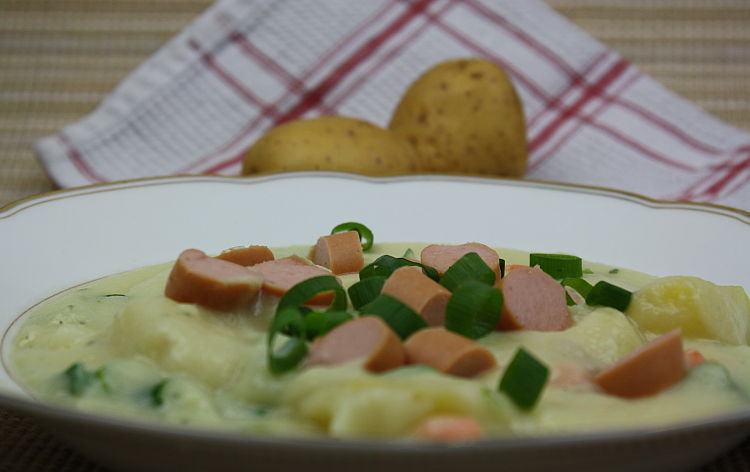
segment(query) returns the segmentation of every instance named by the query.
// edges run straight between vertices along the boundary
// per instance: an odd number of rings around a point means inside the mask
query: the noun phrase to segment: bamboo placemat
[[[34,157],[32,145],[39,137],[50,134],[89,113],[120,80],[210,4],[207,0],[0,0],[0,206],[17,199],[54,189]],[[750,131],[750,0],[547,0],[549,4],[595,37],[618,51],[669,88],[716,116],[746,131]],[[23,471],[100,471],[104,470],[64,446],[37,426],[35,421],[0,410],[0,472]],[[705,472],[750,471],[750,440],[743,445],[701,470]]]

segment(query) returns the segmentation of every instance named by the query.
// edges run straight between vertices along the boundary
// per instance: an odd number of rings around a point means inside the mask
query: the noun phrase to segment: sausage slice
[[[525,329],[539,331],[561,331],[569,327],[571,323],[570,316],[567,306],[564,287],[538,267],[530,267],[522,266],[509,271],[499,282],[498,286],[502,292],[504,298],[502,314],[498,323],[498,329],[505,330]]]
[[[288,257],[260,263],[253,266],[250,270],[262,275],[264,279],[263,288],[264,292],[280,296],[284,294],[295,285],[310,278],[323,275],[332,275],[329,271],[313,264],[301,257],[294,255]],[[308,303],[313,304],[329,304],[333,299],[333,293],[322,293],[312,298]]]
[[[385,282],[380,293],[392,296],[408,306],[425,319],[429,326],[440,326],[444,325],[446,306],[452,295],[450,291],[424,274],[419,266],[406,266],[395,270]]]
[[[594,381],[603,391],[612,395],[629,398],[634,398],[652,395],[677,383],[686,375],[686,368],[682,342],[681,330],[678,328],[654,339],[595,376]]]
[[[480,439],[484,436],[483,431],[477,420],[469,416],[459,415],[436,415],[427,418],[418,426],[414,433],[416,437],[430,441],[442,443],[450,443],[476,440]]]
[[[311,259],[314,263],[328,268],[335,274],[341,274],[357,272],[362,269],[364,263],[363,252],[358,231],[348,231],[320,237],[317,242],[311,253]]]
[[[374,372],[380,372],[392,369],[403,365],[405,361],[405,353],[403,344],[397,334],[380,318],[376,316],[364,316],[344,323],[335,328],[324,336],[319,338],[311,345],[307,360],[307,365],[334,365],[344,363],[351,360],[363,358],[365,368]]]
[[[427,364],[444,373],[464,377],[473,377],[486,370],[496,366],[496,359],[489,350],[470,339],[440,327],[431,327],[415,332],[404,344],[407,356],[407,362],[411,364]]]
[[[458,245],[430,245],[424,248],[420,254],[422,264],[435,268],[442,276],[448,268],[465,255],[472,252],[477,254],[499,278],[499,255],[495,250],[483,244],[474,242]]]
[[[274,260],[275,258],[271,250],[266,246],[261,246],[257,245],[255,246],[241,247],[231,248],[224,251],[216,257],[220,259],[235,263],[246,267],[255,265],[259,263]]]
[[[165,296],[181,303],[193,303],[219,311],[231,311],[246,306],[255,298],[263,283],[263,277],[257,273],[253,273],[241,265],[207,256],[204,252],[196,249],[187,249],[181,253],[174,265],[168,279],[165,289]]]

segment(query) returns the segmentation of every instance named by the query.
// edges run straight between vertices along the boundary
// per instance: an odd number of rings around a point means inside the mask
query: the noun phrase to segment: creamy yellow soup
[[[22,315],[9,357],[13,377],[37,399],[91,411],[188,425],[268,435],[355,438],[409,439],[420,422],[436,414],[459,414],[474,417],[488,436],[507,437],[663,425],[749,407],[750,353],[746,337],[750,326],[750,303],[740,287],[698,289],[696,295],[719,293],[730,313],[706,321],[700,306],[682,315],[654,303],[654,297],[665,297],[674,304],[685,305],[685,294],[647,291],[639,297],[639,288],[653,286],[658,279],[638,272],[584,261],[588,282],[605,280],[636,293],[627,314],[608,307],[571,306],[573,326],[562,332],[496,331],[478,340],[496,356],[499,365],[472,379],[453,377],[425,367],[409,366],[378,374],[368,372],[356,361],[337,366],[301,367],[283,375],[271,375],[266,364],[267,329],[275,311],[276,297],[263,296],[252,306],[240,312],[219,313],[190,304],[179,304],[163,296],[171,264],[149,267],[87,283],[54,296]],[[625,399],[600,392],[589,378],[676,324],[692,336],[684,338],[685,348],[697,349],[709,362],[693,368],[681,382],[657,394],[640,399]],[[551,376],[537,405],[530,411],[520,410],[496,386],[514,353],[522,346],[550,368]],[[385,253],[400,257],[409,247],[418,254],[425,244],[379,244],[366,254],[365,264]],[[498,249],[508,264],[528,264],[528,252]],[[72,391],[69,368],[78,363],[88,380]],[[274,249],[277,258],[295,254],[306,256],[310,247]],[[359,280],[355,274],[340,277],[346,287]],[[727,329],[714,329],[710,323],[727,323]],[[661,318],[652,321],[648,313],[655,313]]]

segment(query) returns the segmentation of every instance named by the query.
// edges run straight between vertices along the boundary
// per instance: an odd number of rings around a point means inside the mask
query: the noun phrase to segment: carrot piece
[[[422,422],[415,431],[415,436],[426,440],[443,443],[470,441],[481,439],[484,435],[481,427],[475,419],[469,416],[457,415],[437,415],[429,417]]]

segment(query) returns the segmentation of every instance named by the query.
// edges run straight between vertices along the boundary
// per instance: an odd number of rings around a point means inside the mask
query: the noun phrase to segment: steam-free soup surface
[[[266,333],[278,299],[262,295],[255,304],[239,312],[219,313],[194,305],[176,303],[163,295],[171,263],[119,274],[70,289],[43,302],[24,315],[12,341],[10,360],[15,379],[40,400],[108,414],[266,435],[409,439],[422,420],[437,414],[459,414],[475,418],[488,436],[534,435],[668,424],[747,407],[750,388],[750,350],[746,342],[730,344],[714,339],[685,337],[685,347],[698,350],[709,362],[691,369],[683,381],[657,394],[635,400],[604,394],[589,381],[592,376],[656,336],[624,313],[608,307],[571,306],[573,326],[560,332],[496,331],[477,341],[494,353],[499,366],[471,379],[450,376],[422,366],[409,366],[378,374],[363,369],[358,361],[336,366],[303,367],[282,375],[270,374],[266,361]],[[552,375],[537,406],[531,411],[520,410],[497,387],[499,378],[520,345],[548,366]],[[606,280],[634,292],[656,278],[621,268],[585,262],[588,281]],[[366,257],[366,264],[382,254],[402,255],[409,247],[418,254],[424,244],[379,244]],[[528,264],[528,253],[498,249],[508,264]],[[276,258],[294,254],[306,257],[310,247],[274,249]],[[357,281],[357,274],[340,277],[345,286]],[[77,387],[70,382],[77,374],[83,379]]]

